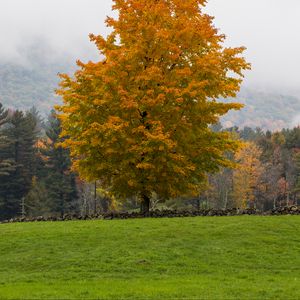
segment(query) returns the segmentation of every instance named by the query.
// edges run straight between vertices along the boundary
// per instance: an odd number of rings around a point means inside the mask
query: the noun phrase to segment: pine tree
[[[36,130],[41,136],[44,132],[45,126],[44,121],[40,113],[34,105],[29,111],[28,113],[32,116],[36,123]]]
[[[45,181],[43,178],[34,178],[32,186],[30,190],[25,199],[25,206],[26,216],[32,217],[45,216],[51,216],[52,214],[51,208],[52,206],[52,199],[50,199]]]
[[[13,163],[11,160],[7,159],[3,156],[2,152],[5,148],[8,142],[7,138],[3,133],[3,126],[8,122],[8,118],[9,112],[3,108],[2,104],[0,102],[0,181],[3,176],[8,176],[10,172],[14,171]]]
[[[36,121],[30,113],[25,114],[20,111],[15,111],[9,120],[6,127],[3,132],[7,139],[5,147],[2,148],[1,153],[1,157],[5,160],[12,161],[14,165],[14,170],[7,175],[1,178],[0,185],[0,218],[10,218],[16,216],[20,213],[20,204],[23,198],[27,195],[31,188],[33,178],[35,171],[35,152],[36,150],[35,145],[37,137],[36,126]]]
[[[56,116],[54,112],[52,112],[49,117],[46,132],[47,139],[45,145],[45,149],[41,149],[42,153],[45,158],[46,164],[46,174],[45,183],[49,199],[50,211],[54,214],[58,214],[61,216],[68,212],[76,210],[77,191],[76,186],[76,176],[71,170],[71,164],[69,151],[58,145],[62,141],[60,137],[61,131],[61,127],[59,119]]]
[[[0,104],[0,127],[6,123],[8,118],[8,113],[9,113],[7,109],[6,111],[1,103]]]
[[[114,0],[114,9],[118,11],[118,19],[107,18],[107,23],[112,29],[112,33],[107,38],[91,35],[91,39],[95,42],[103,58],[97,63],[77,63],[81,69],[75,73],[75,79],[63,74],[60,93],[64,100],[64,105],[60,107],[63,133],[66,138],[64,146],[70,147],[75,167],[83,178],[92,181],[99,180],[105,189],[110,189],[116,197],[140,196],[142,212],[149,211],[151,195],[155,194],[160,198],[166,199],[186,194],[197,195],[208,172],[217,172],[221,166],[227,166],[231,163],[223,156],[226,151],[235,151],[239,142],[232,140],[227,132],[214,132],[210,126],[219,122],[219,118],[232,109],[240,109],[242,105],[235,103],[221,103],[217,98],[235,97],[239,89],[243,76],[242,72],[250,67],[241,56],[245,48],[224,48],[223,43],[225,38],[212,24],[213,18],[203,12],[206,0]]]

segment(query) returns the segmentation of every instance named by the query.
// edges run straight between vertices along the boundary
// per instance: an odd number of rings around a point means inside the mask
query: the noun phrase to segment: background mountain
[[[58,73],[72,73],[75,69],[75,64],[73,59],[63,55],[56,55],[54,51],[44,42],[37,41],[23,50],[23,56],[21,61],[1,61],[0,57],[0,100],[6,107],[22,109],[27,109],[35,106],[41,113],[45,115],[52,109],[55,104],[59,103],[59,99],[55,94],[55,90],[58,86],[59,78]]]
[[[24,52],[24,60],[21,62],[0,62],[0,101],[7,107],[23,109],[28,109],[35,105],[45,116],[55,104],[59,103],[60,99],[56,96],[54,91],[57,87],[59,82],[58,73],[70,73],[74,72],[75,68],[74,60],[63,56],[56,56],[44,45],[40,46],[32,45],[31,48]],[[272,90],[264,91],[251,88],[243,88],[240,93],[237,99],[231,100],[245,104],[245,108],[238,112],[230,112],[222,121],[225,127],[238,126],[260,127],[266,129],[277,130],[286,127],[297,125],[297,120],[300,115],[300,97],[291,96],[285,93],[281,94]]]
[[[254,128],[259,127],[265,130],[278,130],[293,126],[297,126],[300,122],[300,93],[298,98],[297,96],[293,96],[283,93],[271,91],[264,91],[247,88],[243,87],[237,99],[232,99],[232,101],[236,101],[245,104],[244,108],[240,111],[231,111],[222,121],[225,127],[238,126],[242,128],[246,126]]]

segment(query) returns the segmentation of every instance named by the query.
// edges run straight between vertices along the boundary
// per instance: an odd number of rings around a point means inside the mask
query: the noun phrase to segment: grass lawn
[[[251,216],[241,217],[154,219],[99,221],[82,221],[50,223],[0,224],[0,299],[161,299],[300,299],[300,216],[267,217]]]

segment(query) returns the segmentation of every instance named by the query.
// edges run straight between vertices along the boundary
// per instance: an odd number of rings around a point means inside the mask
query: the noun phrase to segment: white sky
[[[247,83],[262,86],[272,85],[279,88],[287,88],[300,89],[300,0],[253,0],[249,1],[243,0],[209,0],[206,11],[215,17],[215,25],[228,36],[227,45],[234,46],[245,45],[248,49],[246,54],[254,69],[247,76]],[[96,52],[95,47],[89,42],[88,34],[92,32],[104,34],[108,32],[104,25],[105,15],[111,15],[112,0],[0,0],[0,61],[22,61],[22,50],[27,47],[36,39],[44,39],[59,54],[64,54],[76,58],[86,59],[93,58]]]

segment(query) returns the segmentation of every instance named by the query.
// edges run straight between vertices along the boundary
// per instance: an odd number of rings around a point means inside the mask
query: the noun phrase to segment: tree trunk
[[[94,184],[94,215],[98,214],[97,213],[97,181],[95,181]]]
[[[224,208],[226,211],[228,204],[228,190],[226,190],[225,195],[225,199]]]
[[[60,193],[60,217],[63,218],[65,213],[65,203],[64,194],[61,190]]]
[[[200,197],[201,197],[200,195],[197,199],[197,210],[200,211],[200,200],[201,202]]]
[[[149,214],[150,208],[150,197],[144,194],[142,194],[141,197],[141,213],[145,214]]]

